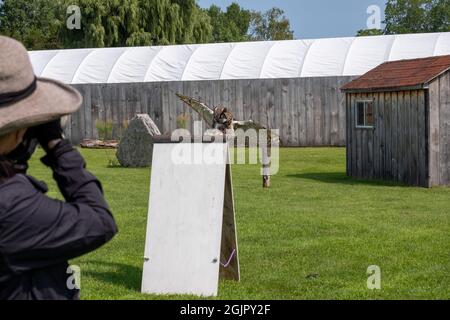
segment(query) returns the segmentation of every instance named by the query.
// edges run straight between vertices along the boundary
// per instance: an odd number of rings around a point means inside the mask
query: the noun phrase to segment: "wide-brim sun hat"
[[[10,133],[22,128],[26,128],[52,121],[73,113],[79,109],[82,103],[82,97],[79,92],[73,88],[53,79],[41,78],[36,77],[26,48],[19,42],[15,40],[4,36],[0,36],[0,136]]]

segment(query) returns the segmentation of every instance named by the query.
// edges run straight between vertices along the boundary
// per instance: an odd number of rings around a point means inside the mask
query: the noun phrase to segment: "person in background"
[[[43,299],[73,300],[79,298],[79,291],[69,278],[73,276],[70,272],[68,260],[81,256],[98,248],[111,240],[118,231],[115,221],[105,200],[100,182],[85,169],[85,162],[81,155],[68,141],[64,139],[59,119],[78,110],[82,102],[81,96],[75,89],[53,80],[35,77],[25,46],[10,38],[0,36],[0,299],[38,300]],[[40,160],[53,171],[53,176],[66,202],[49,198],[45,195],[47,188],[45,184],[27,175],[28,162],[38,142],[47,154]]]

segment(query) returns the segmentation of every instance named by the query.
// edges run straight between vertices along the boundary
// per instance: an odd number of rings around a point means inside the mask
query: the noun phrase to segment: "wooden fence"
[[[279,129],[284,146],[345,146],[346,126],[345,98],[339,89],[354,77],[320,77],[316,78],[269,79],[257,80],[233,80],[143,83],[111,84],[79,84],[73,86],[82,93],[84,100],[82,108],[72,116],[67,129],[67,134],[75,144],[86,138],[110,138],[119,139],[131,118],[137,113],[148,113],[163,133],[168,133],[180,126],[184,127],[187,119],[187,128],[192,129],[194,121],[199,120],[199,116],[194,113],[176,97],[175,93],[180,93],[197,98],[212,106],[222,105],[230,108],[237,120],[246,120],[251,119],[273,129]]]

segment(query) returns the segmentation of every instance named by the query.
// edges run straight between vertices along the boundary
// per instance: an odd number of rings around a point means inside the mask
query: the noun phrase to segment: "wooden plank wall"
[[[355,77],[320,77],[312,78],[200,81],[115,84],[83,84],[73,85],[83,94],[84,100],[81,110],[72,116],[66,133],[74,143],[79,143],[83,138],[99,138],[98,125],[107,122],[112,122],[112,134],[115,139],[119,138],[126,126],[127,122],[137,113],[148,113],[164,134],[177,128],[177,117],[186,113],[189,118],[189,126],[192,130],[194,121],[199,120],[199,116],[190,111],[174,94],[179,92],[199,99],[212,106],[222,105],[230,108],[238,120],[251,119],[271,128],[280,130],[282,142],[287,146],[345,146],[345,99],[339,88]]]
[[[372,178],[397,181],[411,185],[428,187],[428,124],[428,118],[426,104],[426,95],[424,90],[415,90],[413,91],[387,92],[364,94],[347,94],[347,124],[347,171],[349,176],[366,179]],[[375,124],[373,129],[356,128],[356,100],[374,100],[374,114]]]
[[[450,72],[447,72],[431,83],[429,87],[430,103],[430,177],[431,175],[430,185],[450,185]]]
[[[440,108],[440,153],[440,185],[450,185],[450,72],[448,72],[439,78]]]

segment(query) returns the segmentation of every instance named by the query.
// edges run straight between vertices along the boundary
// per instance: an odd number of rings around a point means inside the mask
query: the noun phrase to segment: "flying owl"
[[[201,116],[206,123],[213,129],[217,129],[223,133],[229,132],[233,132],[235,130],[242,129],[245,131],[249,129],[253,129],[257,130],[266,129],[265,127],[251,120],[243,121],[238,121],[234,120],[232,113],[225,107],[218,107],[212,108],[200,101],[190,97],[180,94],[176,94],[180,99],[188,105]]]
[[[210,127],[218,130],[220,134],[226,134],[226,138],[235,138],[235,130],[241,129],[245,131],[252,129],[258,131],[266,128],[261,125],[250,120],[244,121],[235,121],[232,114],[226,107],[218,107],[212,108],[202,102],[187,96],[180,94],[176,94],[179,98],[197,112]],[[263,170],[262,168],[263,176],[263,188],[269,188],[271,183],[270,180],[270,164],[271,150],[273,143],[273,139],[274,137],[279,144],[280,141],[278,136],[272,137],[271,130],[268,130],[267,139],[267,146],[261,147],[263,155]]]

